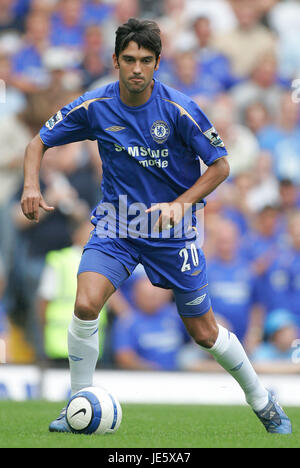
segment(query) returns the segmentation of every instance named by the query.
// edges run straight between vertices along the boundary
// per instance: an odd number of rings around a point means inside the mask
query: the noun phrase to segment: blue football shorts
[[[211,303],[208,291],[208,286],[205,257],[202,250],[197,244],[197,239],[188,243],[181,239],[174,239],[166,245],[162,242],[146,242],[142,239],[99,238],[94,230],[84,250],[79,268],[78,275],[84,272],[95,272],[103,275],[110,280],[117,290],[131,274],[139,263],[143,265],[148,278],[154,286],[173,290],[175,300],[179,314],[184,317],[193,317],[203,315],[209,311]]]

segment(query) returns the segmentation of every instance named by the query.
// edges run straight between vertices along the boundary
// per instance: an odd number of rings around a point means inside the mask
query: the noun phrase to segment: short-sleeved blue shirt
[[[119,195],[126,195],[126,203],[128,207],[135,203],[141,203],[150,208],[152,203],[171,202],[175,200],[195,183],[201,175],[200,166],[200,159],[208,166],[227,154],[224,144],[211,123],[195,102],[188,97],[154,79],[154,87],[150,99],[143,105],[134,107],[125,105],[120,98],[119,81],[85,94],[65,107],[49,120],[40,131],[40,137],[46,146],[51,147],[87,139],[97,140],[103,168],[102,192],[104,197],[101,203],[110,203],[115,206],[117,218],[120,210]],[[103,213],[99,215],[100,210],[94,209],[95,226]]]

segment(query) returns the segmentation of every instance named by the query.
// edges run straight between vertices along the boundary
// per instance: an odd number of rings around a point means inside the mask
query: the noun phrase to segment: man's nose
[[[139,61],[136,61],[134,67],[133,72],[136,74],[141,74],[141,65]]]

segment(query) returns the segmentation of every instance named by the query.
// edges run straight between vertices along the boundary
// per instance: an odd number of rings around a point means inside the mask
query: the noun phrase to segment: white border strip
[[[97,370],[95,374],[94,385],[102,386],[113,392],[121,403],[211,404],[230,405],[237,405],[246,404],[243,392],[233,378],[225,373],[163,372],[141,372]],[[21,400],[36,398],[42,398],[49,401],[64,401],[68,398],[70,391],[70,378],[68,369],[48,369],[43,371],[34,366],[20,366],[0,365],[0,398],[4,399]],[[275,390],[282,405],[291,406],[300,406],[300,376],[294,375],[260,375],[265,387]]]

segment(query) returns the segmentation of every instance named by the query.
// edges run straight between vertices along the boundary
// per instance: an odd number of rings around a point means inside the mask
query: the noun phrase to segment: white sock
[[[81,320],[73,314],[73,317],[68,330],[68,346],[71,381],[72,396],[81,389],[93,385],[93,377],[99,354],[99,342],[98,327],[99,319],[91,321]]]
[[[222,326],[218,325],[219,329],[219,334],[215,344],[211,349],[201,347],[209,352],[222,367],[234,377],[244,391],[247,403],[256,411],[262,410],[268,403],[268,393],[258,377],[245,352],[243,347],[235,334],[230,332]]]

